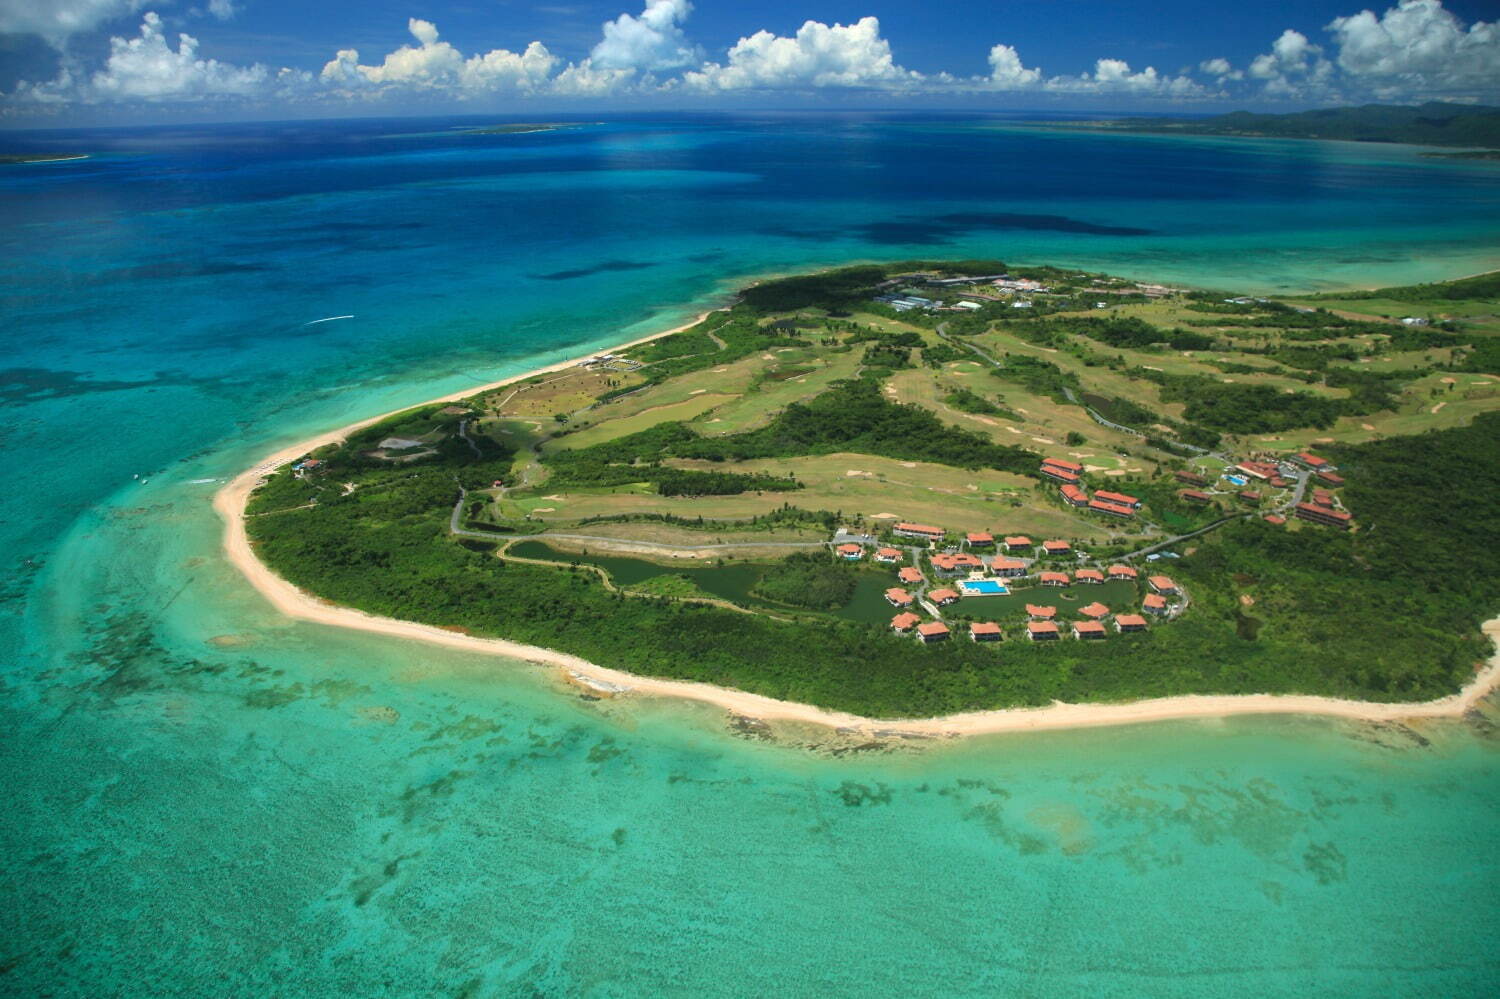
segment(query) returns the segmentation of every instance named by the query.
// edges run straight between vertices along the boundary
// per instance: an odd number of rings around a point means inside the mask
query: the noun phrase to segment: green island
[[[1442,146],[1477,146],[1477,151],[1429,154],[1474,159],[1491,159],[1491,151],[1500,150],[1500,107],[1442,102],[1429,102],[1416,106],[1372,104],[1277,114],[1240,111],[1200,118],[1138,117],[1074,123],[1057,127],[1102,129],[1170,134],[1316,139]]]
[[[1054,702],[1118,702],[1177,694],[1302,693],[1383,702],[1428,700],[1457,692],[1490,652],[1479,625],[1500,606],[1500,274],[1422,286],[1294,297],[1180,288],[1066,269],[967,259],[856,266],[756,283],[692,327],[446,402],[413,407],[309,452],[269,474],[249,498],[244,523],[257,558],[314,597],[375,614],[544,647],[639,675],[701,681],[874,718],[912,717]]]

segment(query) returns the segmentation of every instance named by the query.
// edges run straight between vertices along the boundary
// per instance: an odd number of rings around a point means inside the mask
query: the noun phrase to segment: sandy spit
[[[378,616],[330,603],[303,591],[274,573],[254,555],[243,518],[250,494],[264,478],[280,466],[392,414],[388,413],[352,424],[280,450],[234,478],[214,496],[214,509],[225,520],[224,549],[227,558],[276,609],[291,618],[518,659],[556,669],[633,695],[676,697],[709,703],[744,717],[818,725],[866,735],[960,736],[1146,723],[1166,720],[1260,714],[1308,714],[1368,721],[1388,721],[1461,716],[1500,683],[1500,650],[1460,693],[1429,702],[1378,703],[1305,695],[1190,695],[1116,704],[1070,704],[1059,701],[1048,707],[980,711],[923,719],[874,719],[703,683],[645,677],[597,665],[570,654],[502,639],[475,637],[423,624]],[[485,385],[469,388],[429,402],[453,402],[540,374],[565,370],[594,353]],[[688,323],[611,349],[615,352],[692,327],[716,310],[710,310]],[[1483,631],[1500,646],[1500,619],[1485,622]]]

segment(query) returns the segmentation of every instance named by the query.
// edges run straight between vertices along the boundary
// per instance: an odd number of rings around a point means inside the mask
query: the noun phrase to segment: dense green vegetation
[[[857,582],[857,574],[853,568],[822,551],[796,553],[768,567],[761,575],[752,592],[755,596],[779,603],[816,610],[834,610],[844,606],[853,596]]]
[[[1106,124],[1128,130],[1191,134],[1260,136],[1464,146],[1500,147],[1500,108],[1443,102],[1429,102],[1416,106],[1367,104],[1363,106],[1330,108],[1287,114],[1262,114],[1240,111],[1198,120],[1164,119],[1124,119]]]

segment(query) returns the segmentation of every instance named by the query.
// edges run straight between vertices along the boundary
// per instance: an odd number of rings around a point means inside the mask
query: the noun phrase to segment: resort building
[[[874,561],[885,564],[894,564],[903,561],[904,557],[904,553],[899,549],[886,547],[882,547],[875,552]]]
[[[966,543],[970,548],[976,547],[989,548],[994,546],[995,540],[992,534],[987,532],[970,532],[966,534]]]
[[[969,628],[971,640],[975,642],[998,641],[1002,639],[1002,633],[998,624],[993,622],[972,622]]]
[[[1244,461],[1235,466],[1235,471],[1262,481],[1271,479],[1278,476],[1278,467],[1272,463],[1252,461]]]
[[[1253,504],[1259,504],[1261,498],[1260,494],[1252,490],[1243,490],[1236,494],[1239,500]]]
[[[908,613],[899,614],[892,618],[891,625],[892,630],[901,633],[906,633],[911,631],[921,620],[918,614]]]
[[[1043,542],[1042,546],[1045,554],[1054,556],[1070,554],[1072,550],[1069,542],[1060,540],[1049,540]]]
[[[1138,632],[1147,630],[1147,622],[1143,616],[1135,614],[1117,614],[1114,619],[1117,630],[1122,633],[1131,632]]]
[[[1042,474],[1064,483],[1077,483],[1083,470],[1082,465],[1060,459],[1046,458],[1039,469]]]
[[[990,564],[991,571],[994,575],[1004,578],[1015,578],[1025,575],[1027,567],[1023,561],[1002,557],[995,557]]]
[[[1096,569],[1086,568],[1076,570],[1074,574],[1074,578],[1078,583],[1103,584],[1105,580],[1103,573]]]
[[[1024,552],[1030,550],[1033,546],[1032,540],[1026,536],[1006,536],[1004,539],[1004,544],[1007,551],[1011,553]]]
[[[1057,640],[1060,636],[1057,624],[1051,621],[1032,621],[1027,623],[1028,636],[1033,641],[1042,641]]]
[[[942,588],[929,593],[930,598],[937,606],[944,606],[955,602],[960,599],[960,595],[957,591],[946,588]]]
[[[1160,616],[1166,616],[1169,612],[1169,607],[1164,597],[1156,594],[1147,594],[1143,601],[1143,609],[1148,613]]]
[[[1294,509],[1294,515],[1300,519],[1348,530],[1352,522],[1352,516],[1346,512],[1333,509],[1311,503],[1303,502],[1296,505]]]
[[[905,522],[899,522],[892,528],[892,533],[899,536],[932,542],[942,540],[946,533],[943,528],[927,525]]]
[[[925,643],[929,643],[946,640],[950,637],[950,631],[944,623],[936,621],[922,623],[917,628],[917,633],[920,640]]]
[[[914,602],[913,596],[906,589],[892,587],[886,590],[884,595],[886,600],[893,606],[900,608],[910,607]]]
[[[1314,472],[1325,471],[1336,471],[1337,467],[1327,460],[1307,452],[1302,452],[1292,456],[1289,460],[1294,464]]]
[[[1270,514],[1263,519],[1268,523],[1278,526],[1284,525],[1286,522],[1286,518],[1278,514]]]
[[[936,573],[941,576],[963,575],[984,568],[984,562],[980,557],[967,553],[939,553],[931,556],[930,561]]]
[[[1206,504],[1213,503],[1213,496],[1203,491],[1193,489],[1178,490],[1178,497],[1185,501],[1195,503]]]
[[[1122,505],[1109,502],[1098,498],[1098,493],[1088,505],[1090,510],[1114,516],[1126,518],[1133,517],[1135,512],[1132,508]]]
[[[924,578],[920,570],[914,567],[902,567],[898,572],[898,580],[904,583],[911,584],[920,584]]]
[[[1059,490],[1067,503],[1075,507],[1082,507],[1089,505],[1089,495],[1081,488],[1075,484],[1066,483],[1061,485]]]
[[[1106,637],[1107,633],[1103,623],[1091,620],[1076,622],[1072,625],[1072,632],[1075,639],[1101,639]]]
[[[1181,483],[1191,486],[1203,487],[1209,484],[1208,479],[1193,473],[1184,471],[1176,471],[1173,476]]]
[[[1114,580],[1134,580],[1138,578],[1138,571],[1132,567],[1123,565],[1114,565],[1109,567],[1107,571],[1109,579]]]
[[[1313,490],[1312,502],[1316,505],[1332,508],[1335,506],[1335,499],[1332,493],[1325,489],[1319,488]]]
[[[1045,571],[1040,574],[1039,581],[1042,586],[1067,587],[1070,582],[1070,576],[1065,572]]]
[[[1270,485],[1276,488],[1286,488],[1294,485],[1294,481],[1278,475],[1272,477],[1269,481]]]
[[[1097,601],[1081,608],[1079,613],[1093,620],[1101,620],[1110,615],[1110,609],[1105,605]]]
[[[1344,485],[1345,481],[1343,477],[1331,471],[1325,470],[1316,471],[1316,477],[1321,481],[1333,487],[1340,487]]]
[[[1133,496],[1102,490],[1095,490],[1095,499],[1121,506],[1134,510],[1141,506],[1141,500]]]
[[[1040,620],[1049,621],[1056,617],[1057,611],[1057,607],[1035,605],[1027,603],[1026,608],[1028,616],[1033,620]]]
[[[860,560],[863,556],[863,548],[857,544],[846,544],[837,546],[836,551],[839,557],[848,560]]]
[[[1154,593],[1166,595],[1178,595],[1181,591],[1172,579],[1163,575],[1154,575],[1148,578],[1148,584]]]

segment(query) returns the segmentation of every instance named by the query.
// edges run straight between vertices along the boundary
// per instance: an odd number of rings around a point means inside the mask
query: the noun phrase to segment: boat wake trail
[[[304,328],[309,326],[332,321],[356,318],[352,315],[340,315],[311,321],[303,324]]]

